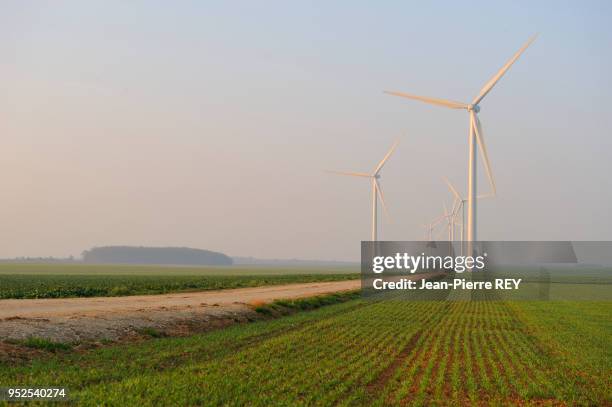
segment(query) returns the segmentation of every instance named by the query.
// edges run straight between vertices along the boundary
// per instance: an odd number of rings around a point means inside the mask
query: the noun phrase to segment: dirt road
[[[291,299],[359,289],[362,281],[358,280],[294,284],[196,292],[118,297],[71,298],[63,299],[16,299],[0,300],[0,341],[8,339],[21,340],[31,337],[39,337],[61,342],[85,343],[93,341],[128,339],[142,334],[144,328],[152,328],[164,335],[177,336],[190,334],[262,318],[249,304],[270,302],[277,299]],[[411,275],[413,280],[431,277],[437,273]],[[2,354],[0,349],[0,362]]]
[[[31,337],[39,337],[61,342],[87,342],[105,340],[113,341],[136,336],[145,328],[153,328],[165,335],[182,336],[261,318],[248,304],[259,302],[265,303],[278,299],[299,298],[357,289],[360,288],[360,280],[295,284],[211,291],[135,296],[55,299],[18,299],[0,300],[0,341],[8,339],[21,340]]]
[[[240,303],[246,304],[255,301],[268,302],[278,299],[306,297],[341,291],[360,289],[360,280],[347,280],[347,281],[308,283],[257,287],[211,291],[176,293],[160,295],[147,295],[116,297],[73,298],[59,299],[16,299],[0,300],[0,319],[23,318],[39,318],[84,316],[93,317],[119,313],[142,312],[160,309],[183,309],[208,305],[224,305]]]

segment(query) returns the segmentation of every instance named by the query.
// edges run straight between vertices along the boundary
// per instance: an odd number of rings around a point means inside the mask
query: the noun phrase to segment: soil
[[[151,327],[162,335],[179,336],[223,327],[234,323],[250,321],[262,317],[253,310],[252,305],[266,303],[279,299],[300,298],[359,289],[361,280],[347,281],[309,283],[197,292],[117,297],[72,298],[58,299],[18,299],[0,300],[0,340],[21,340],[31,337],[45,338],[56,342],[115,341],[138,336],[143,329]]]

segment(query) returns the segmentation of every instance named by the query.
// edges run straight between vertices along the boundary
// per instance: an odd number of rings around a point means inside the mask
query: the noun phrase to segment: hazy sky
[[[189,246],[223,251],[231,255],[284,258],[357,259],[360,241],[370,238],[370,192],[367,180],[330,175],[323,170],[370,171],[397,137],[402,141],[382,173],[382,183],[393,221],[382,225],[381,238],[389,240],[421,239],[422,225],[441,213],[444,200],[452,201],[440,177],[447,176],[465,193],[467,165],[467,114],[384,95],[383,88],[469,102],[489,78],[536,31],[540,36],[482,103],[481,116],[500,196],[480,204],[479,238],[503,240],[612,240],[612,117],[610,103],[612,60],[611,2],[470,2],[246,1],[154,2],[150,1],[50,2],[4,1],[0,3],[0,256],[75,255],[92,246],[113,244]],[[481,169],[481,188],[487,185]]]

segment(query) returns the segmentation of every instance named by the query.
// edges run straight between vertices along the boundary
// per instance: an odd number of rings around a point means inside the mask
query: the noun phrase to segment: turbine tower
[[[396,148],[399,142],[398,139],[392,146],[385,156],[376,166],[372,173],[347,172],[331,171],[327,171],[329,172],[342,175],[369,178],[372,186],[372,212],[371,214],[372,218],[371,241],[377,241],[378,236],[377,223],[378,213],[377,202],[379,197],[383,207],[383,208],[387,216],[389,216],[384,199],[384,195],[380,186],[379,180],[380,178],[380,172],[385,164]]]
[[[400,92],[384,92],[392,95],[416,100],[431,104],[454,109],[464,109],[469,113],[468,150],[468,188],[467,251],[468,255],[473,255],[473,246],[472,242],[477,240],[476,203],[477,179],[476,165],[477,151],[476,152],[477,144],[482,156],[486,172],[491,188],[491,193],[494,197],[496,193],[496,188],[491,169],[481,124],[477,114],[480,112],[480,103],[502,77],[528,47],[535,40],[536,36],[532,36],[512,57],[482,88],[477,96],[473,99],[471,103],[464,103],[441,99],[421,96]]]

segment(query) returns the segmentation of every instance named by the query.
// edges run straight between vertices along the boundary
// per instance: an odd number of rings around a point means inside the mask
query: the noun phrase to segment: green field
[[[268,285],[325,281],[333,281],[359,278],[358,270],[350,268],[286,268],[240,267],[172,267],[156,266],[57,264],[0,264],[0,299],[17,298],[54,298],[133,295],[248,287]]]
[[[45,274],[60,275],[89,275],[96,274],[111,275],[115,274],[144,275],[192,275],[196,276],[209,275],[239,276],[248,275],[276,275],[299,274],[352,274],[361,272],[359,266],[349,267],[288,267],[248,266],[205,266],[200,267],[190,266],[137,265],[119,265],[75,263],[71,264],[35,263],[0,263],[0,275],[29,274],[41,275]]]
[[[78,404],[99,405],[362,405],[495,405],[522,404],[545,405],[611,405],[612,302],[524,302],[478,301],[474,302],[400,301],[375,302],[359,299],[277,319],[235,326],[219,331],[183,338],[161,338],[133,344],[116,345],[84,352],[58,351],[25,363],[0,365],[0,382],[4,385],[62,385],[68,387]]]

